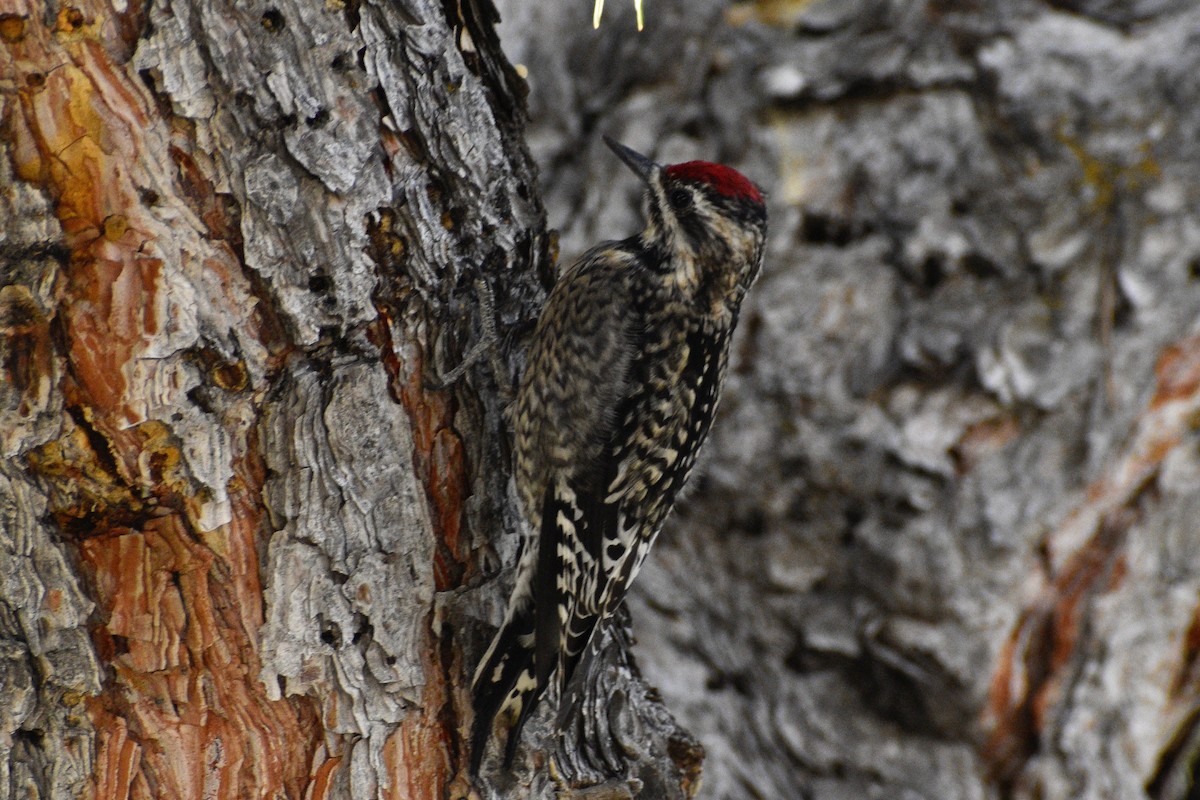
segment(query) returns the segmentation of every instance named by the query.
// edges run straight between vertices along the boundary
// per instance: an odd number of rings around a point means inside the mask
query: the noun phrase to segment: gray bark
[[[0,385],[0,546],[0,753],[0,797],[70,797],[83,784],[92,768],[92,730],[80,708],[83,696],[99,691],[100,670],[86,626],[93,606],[74,573],[71,557],[53,526],[45,524],[49,503],[46,491],[14,458],[57,435],[63,410],[63,395],[52,387],[61,377],[61,364],[52,358],[45,330],[45,311],[52,308],[58,268],[55,245],[61,233],[45,197],[14,179],[9,160],[0,158],[0,219],[6,220],[2,237],[7,249],[19,251],[4,263],[0,292],[0,332],[7,375]]]
[[[520,336],[534,321],[553,271],[533,166],[523,143],[522,85],[498,49],[488,2],[225,3],[163,0],[114,12],[106,3],[51,9],[33,1],[0,19],[5,50],[0,165],[4,460],[0,465],[0,697],[0,797],[436,797],[467,794],[463,732],[469,717],[468,678],[503,608],[520,520],[510,491],[503,392],[520,370]],[[488,797],[555,796],[544,750],[557,750],[564,778],[674,797],[696,760],[689,740],[639,680],[614,627],[592,691],[593,714],[564,745],[544,717],[528,729],[535,765],[478,787]],[[491,354],[446,391],[433,387],[494,324],[501,335]]]
[[[519,521],[509,491],[500,384],[511,382],[551,269],[540,198],[567,262],[592,243],[635,231],[634,182],[597,142],[603,131],[666,162],[705,157],[737,165],[772,194],[768,265],[746,308],[723,406],[700,476],[644,570],[631,601],[639,661],[666,704],[657,705],[612,628],[590,707],[559,760],[589,781],[623,771],[647,798],[695,790],[698,751],[670,713],[705,744],[703,797],[1180,798],[1194,796],[1200,741],[1196,413],[1200,410],[1200,154],[1199,11],[1188,1],[955,3],[647,1],[647,32],[634,33],[631,7],[609,0],[601,30],[590,30],[590,3],[503,3],[505,52],[529,71],[531,124],[522,121],[518,87],[472,5],[364,3],[227,5],[160,0],[142,9],[83,3],[83,45],[67,9],[24,8],[22,42],[0,17],[0,356],[0,656],[0,797],[149,796],[212,787],[225,798],[268,784],[287,796],[378,797],[460,794],[466,679],[502,610]],[[157,269],[146,303],[162,327],[134,347],[112,334],[126,388],[113,403],[81,343],[93,271]],[[171,540],[188,554],[146,570],[162,592],[139,613],[112,601],[138,572],[83,578],[139,543]],[[495,294],[503,378],[482,362],[448,393],[427,387],[483,335],[479,276]],[[260,661],[237,682],[266,699],[239,704],[213,666],[222,648],[186,637],[200,629],[236,651],[239,630]],[[190,604],[197,563],[214,588],[244,600],[249,562],[267,600],[261,618],[229,601],[207,617]],[[522,766],[511,780],[493,774],[484,796],[554,795],[546,769]],[[95,219],[73,200],[82,140],[98,144]],[[43,92],[95,90],[59,121]],[[533,750],[555,745],[545,715],[528,729]],[[182,670],[196,681],[156,696],[129,675],[157,687]],[[240,523],[254,531],[249,552],[228,545]],[[56,142],[39,173],[30,139]],[[284,756],[302,763],[301,775],[266,773]],[[239,725],[259,749],[236,750]]]
[[[649,0],[645,33],[634,32],[632,3],[608,2],[600,31],[589,28],[590,4],[528,4],[503,2],[505,51],[530,74],[531,147],[542,168],[544,196],[566,260],[595,241],[635,231],[634,186],[597,140],[602,131],[665,162],[699,158],[731,162],[770,192],[770,248],[763,277],[748,299],[730,379],[701,476],[657,545],[631,599],[639,660],[671,710],[706,746],[703,797],[1181,798],[1194,796],[1200,751],[1197,651],[1200,534],[1196,526],[1198,477],[1200,190],[1200,11],[1194,2],[759,2]]]

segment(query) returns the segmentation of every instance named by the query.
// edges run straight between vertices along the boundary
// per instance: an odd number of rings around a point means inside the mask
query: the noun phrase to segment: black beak
[[[643,182],[649,183],[651,173],[659,166],[657,163],[606,135],[601,135],[604,141],[625,164],[639,176]]]

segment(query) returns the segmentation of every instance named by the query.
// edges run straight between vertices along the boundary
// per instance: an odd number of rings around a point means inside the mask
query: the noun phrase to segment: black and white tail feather
[[[604,514],[596,514],[576,491],[564,483],[547,488],[541,516],[541,536],[523,539],[516,586],[504,621],[476,671],[473,683],[476,715],[472,732],[472,774],[478,774],[495,717],[508,713],[515,717],[505,743],[504,768],[512,765],[523,728],[549,686],[552,675],[557,676],[554,694],[559,700],[560,718],[575,705],[566,690],[601,616],[599,606],[582,600],[573,588],[600,575],[592,556],[582,544],[590,538],[585,531],[591,521],[602,519]],[[583,598],[601,596],[595,592]]]

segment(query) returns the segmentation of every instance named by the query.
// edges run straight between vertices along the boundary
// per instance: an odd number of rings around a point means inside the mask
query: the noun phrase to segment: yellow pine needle
[[[595,0],[593,16],[593,25],[594,29],[598,29],[600,24],[604,5],[604,0]],[[643,0],[634,0],[638,31],[644,30],[644,15]]]

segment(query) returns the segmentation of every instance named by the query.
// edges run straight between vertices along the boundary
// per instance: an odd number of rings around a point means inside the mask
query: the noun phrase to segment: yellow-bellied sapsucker
[[[560,277],[539,320],[515,402],[515,479],[528,527],[522,542],[516,581],[504,622],[475,673],[472,773],[477,775],[496,715],[505,710],[516,717],[508,732],[505,765],[511,764],[523,726],[556,671],[560,699],[596,627],[619,606],[687,478],[712,422],[742,299],[760,271],[767,213],[761,191],[737,170],[699,160],[664,167],[606,137],[605,141],[646,184],[646,229],[627,240],[600,244]]]

